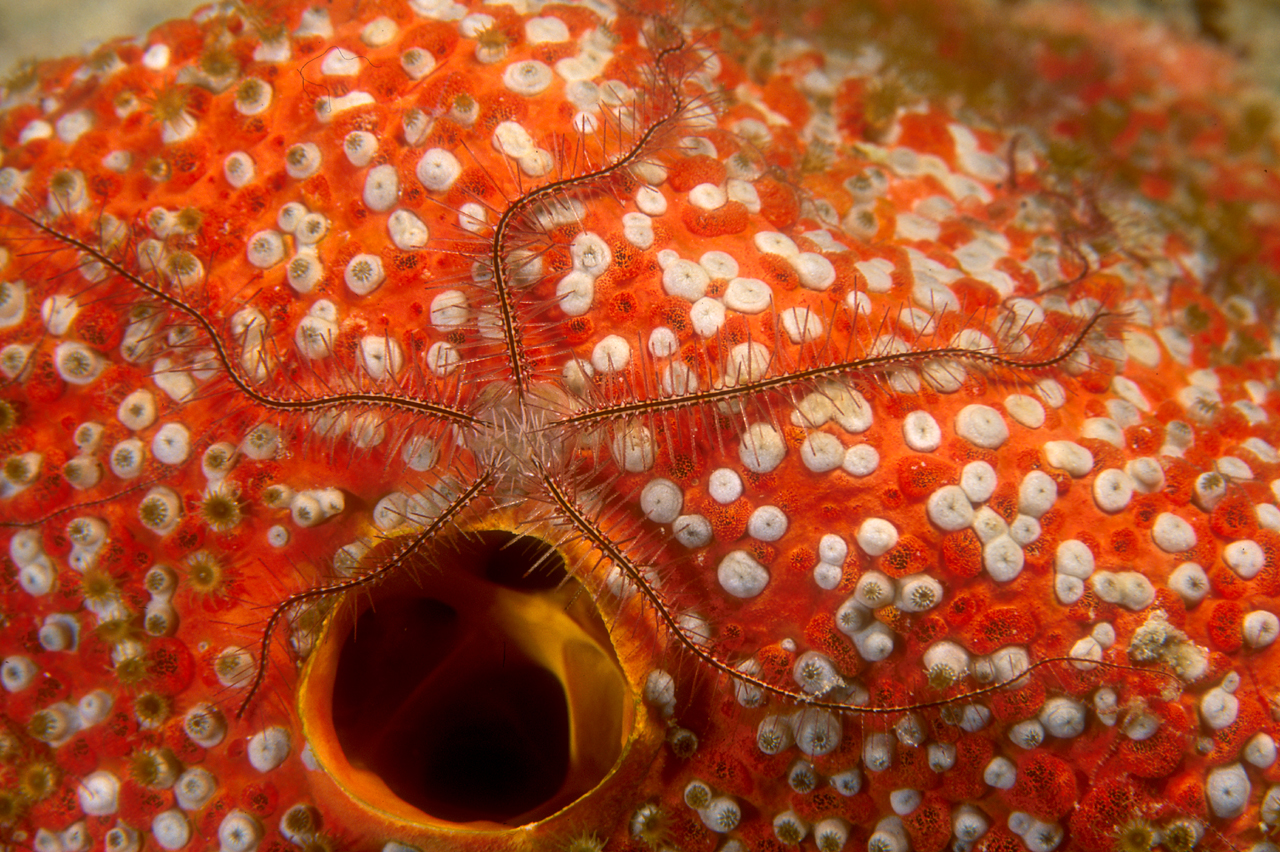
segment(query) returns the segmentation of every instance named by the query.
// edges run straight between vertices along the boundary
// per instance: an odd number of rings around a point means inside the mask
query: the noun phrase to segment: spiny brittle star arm
[[[324,396],[295,398],[279,396],[255,386],[236,365],[236,360],[210,320],[196,308],[132,272],[104,252],[81,239],[58,230],[21,210],[11,207],[12,211],[40,231],[61,243],[79,250],[112,271],[149,296],[189,317],[206,335],[218,361],[237,390],[258,405],[271,410],[286,412],[309,412],[337,407],[346,408],[364,407],[386,409],[433,417],[458,426],[471,427],[487,425],[482,419],[463,410],[446,404],[399,395],[360,391],[342,392]]]
[[[953,695],[908,704],[877,706],[853,704],[828,699],[773,684],[755,675],[743,671],[717,656],[705,643],[706,637],[693,636],[680,622],[672,608],[655,586],[612,538],[577,502],[567,487],[539,465],[541,479],[551,500],[563,515],[570,520],[589,545],[619,569],[649,605],[659,621],[685,652],[718,674],[784,701],[810,708],[845,713],[885,715],[940,707],[967,701],[1002,690],[1040,668],[1056,664],[1080,663],[1079,659],[1065,656],[1049,657],[1030,663],[1025,670],[1008,679]],[[1172,673],[1113,663],[1089,661],[1093,664],[1111,669],[1141,672],[1180,683]]]
[[[491,483],[493,473],[487,471],[446,506],[439,515],[416,533],[397,543],[396,550],[374,567],[349,578],[303,590],[290,595],[274,607],[267,621],[260,639],[258,664],[245,696],[236,710],[236,718],[241,718],[263,684],[271,641],[280,622],[292,608],[299,604],[373,586],[397,572],[429,542],[458,517]]]
[[[542,204],[555,201],[556,197],[586,188],[642,161],[649,155],[651,144],[669,128],[679,122],[693,101],[681,96],[675,82],[670,80],[663,67],[667,54],[683,48],[683,43],[678,47],[668,48],[657,58],[658,75],[669,92],[671,104],[661,117],[653,121],[636,137],[629,150],[600,167],[575,176],[553,181],[535,189],[515,200],[502,214],[495,225],[488,260],[494,274],[494,288],[498,301],[498,312],[513,382],[521,397],[530,390],[531,364],[523,346],[523,335],[515,304],[515,294],[507,259],[513,255],[510,243],[521,231],[528,216]]]
[[[1100,310],[1093,315],[1079,331],[1055,352],[1042,358],[1023,360],[1002,353],[956,347],[942,347],[874,355],[789,372],[735,385],[647,399],[604,404],[586,409],[562,419],[555,426],[583,427],[623,418],[671,413],[693,406],[738,401],[769,392],[782,391],[807,383],[857,374],[869,374],[895,367],[936,360],[964,361],[1028,373],[1051,369],[1065,362],[1081,349],[1088,335],[1107,314]]]

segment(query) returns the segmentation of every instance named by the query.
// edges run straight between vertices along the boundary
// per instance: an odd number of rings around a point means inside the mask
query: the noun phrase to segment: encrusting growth
[[[850,15],[816,2],[786,33],[743,9],[672,9],[661,3],[297,2],[221,5],[80,59],[41,63],[7,80],[0,103],[0,513],[8,556],[0,593],[0,829],[12,843],[44,850],[486,849],[955,852],[1265,848],[1280,821],[1272,652],[1280,632],[1280,466],[1273,302],[1241,281],[1275,281],[1280,225],[1261,200],[1276,195],[1275,138],[1231,93],[1223,54],[1160,29],[1139,40],[1118,24],[1025,3],[1007,23],[907,3],[879,42],[866,37],[878,3]],[[919,49],[921,32],[961,47],[980,29],[1021,57],[1025,92]],[[799,30],[811,23],[860,35],[834,46]],[[1001,98],[1023,108],[1017,130],[1000,130]],[[1212,151],[1203,168],[1181,169],[1178,158]],[[1253,235],[1228,241],[1215,220]]]

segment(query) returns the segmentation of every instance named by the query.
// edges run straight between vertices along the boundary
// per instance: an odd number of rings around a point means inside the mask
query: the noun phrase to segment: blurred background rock
[[[85,45],[120,36],[144,34],[153,26],[167,19],[186,16],[199,5],[207,4],[210,0],[0,0],[0,75],[6,74],[21,58],[57,56],[81,52]]]

